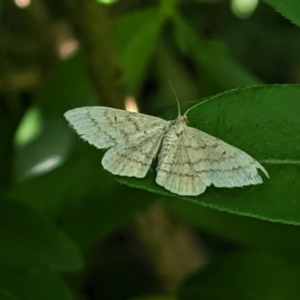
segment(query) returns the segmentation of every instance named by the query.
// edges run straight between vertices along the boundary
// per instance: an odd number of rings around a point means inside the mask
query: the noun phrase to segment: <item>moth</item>
[[[141,178],[145,177],[153,161],[157,156],[158,160],[156,168],[156,183],[173,193],[180,195],[195,196],[204,192],[207,186],[224,187],[229,188],[260,184],[262,179],[258,172],[258,168],[268,177],[268,173],[260,163],[243,151],[228,144],[221,140],[195,128],[187,126],[187,114],[194,106],[181,115],[179,106],[178,116],[175,120],[167,121],[160,118],[140,113],[131,112],[107,107],[85,107],[77,108],[67,111],[64,116],[83,140],[100,149],[108,149],[101,162],[104,169],[115,175]]]

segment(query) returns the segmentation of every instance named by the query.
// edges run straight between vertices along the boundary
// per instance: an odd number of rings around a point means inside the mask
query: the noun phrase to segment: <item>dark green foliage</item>
[[[241,20],[234,16],[227,1],[113,1],[107,6],[101,0],[56,1],[36,1],[22,11],[11,2],[1,1],[0,89],[0,300],[137,299],[143,300],[241,299],[298,299],[300,274],[299,243],[300,207],[300,87],[299,83],[300,57],[300,6],[299,1],[265,0],[269,5],[261,3],[248,19]],[[182,197],[171,194],[155,184],[155,164],[144,179],[117,177],[105,172],[100,164],[104,153],[81,141],[68,125],[62,114],[69,109],[82,106],[108,104],[122,109],[125,96],[136,96],[141,112],[157,115],[169,120],[178,115],[169,80],[179,96],[183,111],[204,99],[209,100],[188,113],[189,125],[219,138],[251,155],[264,165],[270,176],[262,185],[231,189],[208,187],[205,193],[196,197]],[[185,276],[171,293],[167,286],[189,260],[202,244],[207,253],[200,258],[212,260],[205,267]],[[21,145],[15,135],[20,128],[24,131],[22,117],[32,110],[39,116],[37,136],[28,128],[27,133],[32,138]],[[70,57],[61,59],[56,51],[70,27],[80,46]],[[195,248],[174,260],[174,255],[189,239],[178,240],[171,248],[169,243],[176,241],[177,223],[184,224]],[[157,202],[164,206],[170,217],[167,221],[159,215],[150,216],[144,213]],[[231,246],[227,249],[217,248],[224,240]],[[117,97],[120,85],[124,87],[122,97]],[[174,269],[164,270],[173,259]],[[171,108],[165,114],[163,108]]]
[[[300,289],[298,284],[300,277],[299,269],[274,256],[263,253],[254,253],[241,253],[236,255],[225,257],[210,264],[201,273],[190,276],[180,289],[178,299],[186,299],[190,300],[203,299],[211,300],[216,299],[239,299],[243,300],[258,299],[297,299]]]

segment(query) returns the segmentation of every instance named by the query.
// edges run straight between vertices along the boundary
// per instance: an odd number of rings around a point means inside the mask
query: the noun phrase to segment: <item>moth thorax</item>
[[[172,137],[173,136],[175,140],[177,135],[177,138],[183,132],[186,125],[187,120],[186,116],[179,116],[177,119],[173,120],[171,124],[172,124],[170,129],[169,134],[170,132]]]

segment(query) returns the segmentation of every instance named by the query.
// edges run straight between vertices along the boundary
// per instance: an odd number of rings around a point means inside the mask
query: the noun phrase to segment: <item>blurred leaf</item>
[[[172,296],[168,296],[162,295],[161,296],[157,296],[143,297],[135,298],[131,300],[174,300],[178,299]]]
[[[80,106],[87,105],[97,105],[96,96],[87,76],[85,61],[81,54],[77,54],[77,55],[65,61],[62,61],[57,64],[48,78],[44,82],[37,96],[37,103],[41,106],[42,114],[48,117],[51,116],[62,116],[69,109]]]
[[[65,160],[71,145],[72,131],[68,128],[67,123],[63,117],[63,113],[69,109],[77,106],[92,105],[97,104],[94,92],[87,78],[85,70],[85,65],[83,57],[79,54],[66,61],[58,63],[51,74],[44,83],[37,96],[37,100],[42,116],[42,132],[37,137],[29,143],[17,148],[14,165],[15,179],[23,179],[31,177],[39,176],[56,168]]]
[[[212,80],[216,82],[221,87],[224,89],[230,89],[238,87],[246,87],[260,83],[260,81],[252,75],[239,64],[231,58],[225,46],[219,42],[204,40],[199,37],[185,22],[178,14],[177,16],[172,19],[175,27],[175,36],[178,44],[182,51],[191,57],[196,63],[196,67],[205,74],[209,74]]]
[[[120,60],[125,73],[125,80],[129,92],[136,96],[139,90],[140,85],[143,80],[145,71],[149,62],[151,55],[155,49],[158,37],[165,19],[164,14],[161,13],[159,9],[151,9],[136,13],[124,17],[116,24],[115,35],[117,44],[121,53]]]
[[[119,1],[120,0],[96,0],[96,2],[98,2],[102,4],[113,4]]]
[[[210,264],[202,271],[189,277],[183,284],[180,289],[178,298],[181,300],[205,299],[206,300],[230,300],[235,299],[244,300],[287,299],[297,299],[300,292],[299,279],[300,281],[300,272],[298,268],[275,256],[253,252],[255,253],[243,253],[223,258]]]
[[[73,300],[74,298],[66,285],[58,275],[53,271],[49,270],[45,270],[37,268],[26,269],[16,268],[11,268],[4,266],[0,265],[0,287],[8,291],[12,294],[18,298],[2,298],[1,291],[0,293],[1,299],[7,299],[11,300],[15,299],[30,300],[54,300]]]
[[[52,117],[44,120],[43,128],[41,134],[35,139],[25,145],[16,148],[15,162],[14,163],[15,171],[14,169],[16,179],[24,179],[32,177],[40,176],[60,166],[67,156],[70,150],[73,135],[62,116],[58,117]]]
[[[153,271],[141,256],[136,253],[140,253],[138,250],[132,251],[134,249],[129,249],[121,242],[119,242],[114,239],[115,246],[110,245],[108,252],[106,251],[105,259],[102,259],[96,267],[97,270],[94,278],[89,281],[89,285],[93,287],[93,293],[98,295],[98,299],[111,300],[128,300],[143,295],[153,295],[161,292],[161,285]],[[118,289],[115,288],[116,282],[118,283]]]
[[[17,146],[21,146],[27,144],[39,135],[41,131],[41,123],[42,123],[40,114],[39,110],[35,107],[31,107],[33,108],[29,108],[23,117],[21,122],[15,135],[15,143]]]
[[[93,194],[83,201],[74,209],[66,214],[60,225],[63,230],[76,242],[83,247],[87,247],[106,236],[130,221],[132,221],[136,214],[148,208],[153,202],[153,195],[143,191],[139,191],[123,186],[118,186],[118,187],[108,191],[103,191],[99,190],[96,194]]]
[[[245,1],[236,0],[232,0],[230,5],[232,13],[237,17],[241,19],[246,19],[250,17],[254,12],[257,8],[259,4],[259,0]]]
[[[111,190],[117,184],[101,166],[101,160],[103,152],[91,146],[79,139],[71,129],[67,128],[66,122],[64,122],[66,127],[76,140],[76,142],[68,160],[58,168],[42,176],[37,177],[17,182],[13,187],[10,196],[17,200],[23,202],[41,212],[55,218],[60,214],[61,208],[65,205],[70,209],[92,193],[99,192],[101,194]],[[38,199],[35,195],[39,195]]]
[[[61,167],[43,176],[17,183],[11,194],[13,197],[31,206],[40,211],[60,220],[60,227],[78,243],[82,246],[88,246],[101,239],[127,222],[131,221],[135,214],[147,208],[152,202],[153,194],[138,191],[118,185],[114,179],[102,168],[101,159],[103,152],[78,139],[70,159]],[[38,199],[35,195],[39,195]]]
[[[66,236],[61,232],[48,220],[22,204],[1,199],[0,204],[0,262],[5,265],[20,266],[37,266],[42,265],[61,270],[72,271],[79,270],[83,264],[81,253],[77,246]]]
[[[16,297],[15,298],[15,294],[14,296],[13,293],[4,288],[1,287],[1,284],[0,287],[0,299],[3,300],[16,300],[21,299]]]
[[[300,128],[298,112],[300,108],[300,85],[276,85],[274,86],[261,86],[230,91],[211,98],[208,102],[193,109],[189,114],[189,125],[202,130],[227,142],[245,151],[262,163],[270,174],[270,180],[264,178],[264,184],[231,189],[210,187],[202,194],[196,197],[181,197],[171,193],[155,184],[155,174],[151,170],[145,179],[140,179],[116,177],[117,180],[130,186],[144,189],[160,194],[173,196],[211,208],[247,216],[290,224],[300,224],[300,204],[299,200],[300,186],[294,183],[299,181],[300,151],[300,136],[298,128]],[[176,116],[176,109],[165,116],[170,120]]]
[[[169,212],[176,215],[177,217],[191,225],[199,227],[203,230],[228,239],[232,241],[240,243],[245,246],[263,251],[267,251],[276,255],[281,256],[288,260],[300,265],[300,240],[294,238],[300,234],[300,228],[292,225],[286,225],[267,222],[247,217],[234,215],[202,207],[196,204],[185,201],[181,201],[178,199],[167,199],[164,202]]]
[[[298,26],[300,26],[300,2],[297,0],[290,0],[286,1],[278,0],[263,0],[267,3],[272,6],[280,13],[285,17]]]

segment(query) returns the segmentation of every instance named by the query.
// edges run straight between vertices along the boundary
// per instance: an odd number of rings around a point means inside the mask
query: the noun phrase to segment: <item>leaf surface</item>
[[[297,0],[284,0],[286,1],[280,0],[266,0],[264,1],[273,7],[280,13],[285,17],[298,26],[300,26],[300,2]]]
[[[189,125],[215,136],[236,147],[246,152],[262,163],[269,173],[271,179],[267,179],[263,174],[264,184],[233,189],[208,187],[204,194],[194,197],[180,197],[181,199],[193,202],[203,206],[242,215],[290,224],[300,224],[300,201],[298,201],[300,193],[300,185],[296,184],[300,181],[300,121],[299,117],[300,105],[300,85],[270,85],[234,90],[213,97],[207,102],[194,108],[188,115]],[[118,181],[125,183],[133,187],[141,188],[164,195],[179,197],[166,191],[155,184],[155,173],[152,169],[145,179],[135,179],[118,177]],[[164,116],[168,119],[175,118],[176,114],[174,110]]]

